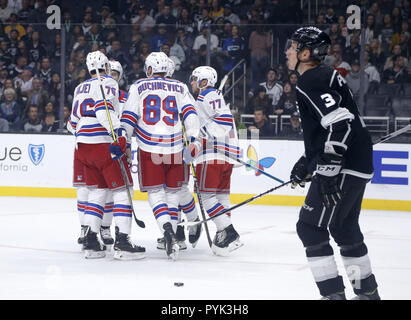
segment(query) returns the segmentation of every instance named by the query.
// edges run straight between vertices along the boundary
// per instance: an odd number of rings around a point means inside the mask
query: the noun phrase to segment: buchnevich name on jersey
[[[162,81],[159,79],[153,79],[158,81],[154,81],[150,79],[152,81],[144,81],[140,84],[138,84],[138,94],[141,94],[143,91],[148,90],[161,90],[173,92],[176,92],[184,94],[184,89],[182,86],[175,83]]]

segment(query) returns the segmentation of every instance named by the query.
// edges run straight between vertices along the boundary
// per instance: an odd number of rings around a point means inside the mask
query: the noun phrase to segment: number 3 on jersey
[[[161,120],[166,124],[173,127],[178,120],[178,110],[176,100],[174,96],[168,96],[163,100],[157,95],[148,95],[143,101],[143,120],[146,124],[151,125],[155,125]],[[162,117],[162,111],[163,111],[167,114]]]
[[[334,105],[336,102],[333,98],[331,94],[326,93],[326,94],[321,95],[321,98],[325,101],[325,105],[327,108]]]

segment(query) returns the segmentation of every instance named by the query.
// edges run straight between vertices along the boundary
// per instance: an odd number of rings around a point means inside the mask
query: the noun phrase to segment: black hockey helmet
[[[297,53],[305,49],[309,49],[311,53],[311,58],[318,61],[322,62],[328,52],[329,48],[331,44],[331,41],[328,35],[317,27],[310,26],[308,27],[302,27],[296,30],[291,37],[290,41],[293,42],[293,41],[297,43]]]

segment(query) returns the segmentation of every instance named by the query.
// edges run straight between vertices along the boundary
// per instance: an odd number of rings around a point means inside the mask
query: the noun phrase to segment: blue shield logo
[[[45,151],[45,147],[44,144],[38,145],[29,144],[28,152],[29,150],[29,156],[34,165],[36,165],[37,166],[42,160],[44,156]]]

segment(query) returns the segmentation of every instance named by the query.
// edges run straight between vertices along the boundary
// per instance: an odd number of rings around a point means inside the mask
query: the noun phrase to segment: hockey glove
[[[310,181],[310,177],[311,177],[308,172],[307,165],[307,160],[305,156],[302,156],[295,164],[291,172],[290,179],[292,181],[291,188],[295,189],[294,188],[298,185],[297,184],[304,188],[306,182]]]
[[[127,141],[125,131],[123,128],[120,128],[115,131],[115,133],[117,137],[117,142],[114,142],[109,145],[109,150],[111,154],[112,160],[116,160],[122,157],[124,154],[126,150],[127,145]]]
[[[322,201],[325,207],[329,208],[338,204],[342,197],[340,188],[338,183],[338,179],[343,163],[343,157],[333,154],[328,154],[326,153],[319,156],[318,159],[316,169],[316,173],[312,179],[317,183],[319,187],[319,191],[322,197]]]
[[[198,155],[199,151],[200,151],[201,145],[200,141],[194,138],[195,137],[190,137],[190,144],[183,149],[183,157],[184,161],[188,164],[193,162]]]

